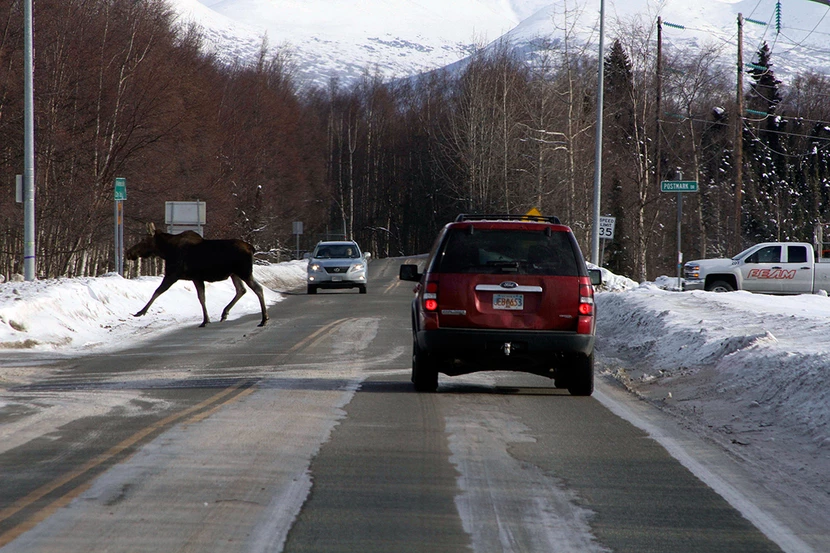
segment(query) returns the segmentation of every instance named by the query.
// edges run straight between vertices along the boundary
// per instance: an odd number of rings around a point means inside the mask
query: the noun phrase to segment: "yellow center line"
[[[0,535],[0,547],[7,545],[23,534],[27,532],[48,518],[59,509],[65,507],[73,500],[91,487],[93,481],[83,483],[57,499],[47,506],[42,509],[26,520],[8,531]]]
[[[239,390],[247,381],[241,381],[194,406],[169,416],[146,427],[74,470],[44,485],[18,500],[10,506],[0,510],[0,524],[19,512],[29,507],[44,497],[111,459],[115,457],[151,434],[171,424],[193,415],[184,424],[190,424],[203,420],[228,404],[252,393],[254,388],[247,389],[203,412],[202,410]],[[53,514],[56,510],[67,505],[92,485],[91,481],[79,485],[61,496],[22,523],[0,535],[0,547],[3,547]],[[343,318],[325,325],[290,348],[286,353],[294,353],[306,347],[312,347],[324,339],[331,330],[349,320],[349,318]]]
[[[107,451],[91,459],[80,467],[33,491],[10,506],[0,511],[0,522],[3,522],[20,511],[30,506],[42,498],[87,472],[113,458],[149,435],[166,426],[190,415],[233,393],[248,381],[241,381],[232,386],[194,406],[169,416],[146,427],[111,448]],[[0,535],[0,547],[9,541],[5,539],[7,534]]]
[[[6,532],[0,535],[0,547],[5,546],[24,533],[30,530],[46,519],[59,509],[64,507],[91,487],[93,480],[81,484],[64,494],[23,522]],[[198,412],[182,424],[193,424],[206,418],[226,406],[254,392],[256,388],[250,387],[203,412]],[[178,418],[182,418],[215,400],[223,398],[229,393],[239,389],[244,384],[244,380],[206,400],[200,404],[173,416],[167,418],[166,421],[173,422]],[[149,433],[145,429],[110,450],[110,452],[139,435],[145,436]],[[158,428],[164,425],[163,420],[147,428]],[[72,479],[64,477],[60,480],[67,482]],[[76,475],[82,474],[81,468]],[[22,505],[19,510],[28,505]]]
[[[321,335],[329,331],[336,326],[350,319],[344,318],[332,322],[322,327],[290,348],[286,353],[294,353],[307,346],[313,341],[316,345],[318,336],[322,339]]]
[[[396,279],[391,282],[384,290],[383,294],[384,294],[388,293],[397,288],[404,282]]]
[[[181,424],[185,425],[195,424],[207,418],[226,406],[243,398],[251,394],[256,391],[256,387],[251,387],[246,389],[225,401],[216,405],[211,408],[196,414]]]

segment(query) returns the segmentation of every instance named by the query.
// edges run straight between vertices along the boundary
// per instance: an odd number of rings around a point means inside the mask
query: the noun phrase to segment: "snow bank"
[[[830,491],[830,372],[830,297],[816,295],[772,296],[741,292],[727,293],[667,291],[647,282],[627,291],[599,293],[597,297],[598,322],[597,351],[604,371],[625,384],[629,389],[663,409],[671,411],[739,454],[769,461],[789,475],[798,475],[826,499]]]
[[[178,327],[183,323],[200,323],[201,310],[193,284],[188,281],[179,281],[155,301],[147,315],[137,318],[131,315],[143,307],[161,282],[161,277],[142,277],[127,280],[115,273],[97,277],[0,283],[0,349],[55,349],[68,350],[118,347]],[[274,290],[292,290],[304,285],[307,261],[294,261],[273,265],[254,265],[254,275],[265,288],[266,303],[270,305],[282,300],[283,296]],[[218,283],[206,283],[206,303],[211,320],[218,320],[224,307],[234,296],[234,287],[229,279]],[[229,314],[230,320],[250,313],[259,313],[259,304],[255,295],[248,290]]]

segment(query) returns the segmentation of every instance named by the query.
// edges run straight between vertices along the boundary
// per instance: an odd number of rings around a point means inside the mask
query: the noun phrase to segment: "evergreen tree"
[[[617,218],[615,241],[607,247],[611,267],[622,274],[636,275],[640,278],[645,269],[639,265],[637,253],[640,233],[636,214],[640,208],[636,174],[632,173],[633,161],[639,154],[639,144],[635,138],[637,121],[635,107],[634,76],[630,59],[620,40],[615,39],[605,60],[604,88],[605,92],[604,108],[606,124],[604,131],[604,169],[603,200],[604,212]]]
[[[750,69],[748,73],[753,82],[749,85],[751,92],[747,105],[749,109],[767,113],[773,115],[782,99],[780,90],[782,82],[776,78],[772,68],[771,58],[772,54],[768,45],[765,41],[756,53],[757,60]]]
[[[745,181],[747,188],[747,202],[745,206],[744,232],[752,241],[782,240],[781,231],[786,218],[787,205],[791,200],[787,181],[788,159],[787,144],[780,139],[787,123],[777,112],[782,99],[780,88],[782,83],[775,76],[771,62],[772,52],[765,41],[756,53],[756,61],[748,72],[752,81],[747,101],[748,121],[744,133],[745,149],[750,170]]]
[[[619,39],[613,42],[605,61],[604,89],[605,95],[605,110],[610,116],[613,133],[624,139],[629,136],[633,122],[631,110],[631,99],[633,91],[633,81],[632,64],[626,52]]]

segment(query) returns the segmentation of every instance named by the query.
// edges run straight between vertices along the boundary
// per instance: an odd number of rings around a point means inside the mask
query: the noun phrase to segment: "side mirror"
[[[364,252],[363,256],[367,261],[371,259],[372,257],[371,253],[367,252]]]
[[[302,254],[302,259],[307,260],[311,258],[311,254],[310,252],[306,252]]]
[[[597,286],[602,284],[602,275],[601,270],[597,269],[588,269],[589,276],[591,281],[592,285]]]
[[[418,266],[414,264],[404,264],[400,266],[399,273],[399,280],[419,282],[422,275],[418,271]]]

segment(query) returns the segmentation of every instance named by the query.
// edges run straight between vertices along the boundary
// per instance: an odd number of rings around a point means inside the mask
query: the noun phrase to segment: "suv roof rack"
[[[555,224],[561,224],[559,218],[555,216],[527,215],[512,214],[466,214],[462,213],[457,216],[455,222],[470,221],[496,220],[519,221],[544,222]]]

